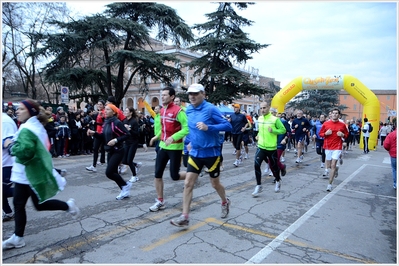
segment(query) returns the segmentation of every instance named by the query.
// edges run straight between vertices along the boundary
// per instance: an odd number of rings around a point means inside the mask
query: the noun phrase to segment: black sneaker
[[[284,176],[286,175],[286,165],[284,165],[283,169],[281,171],[281,175]]]

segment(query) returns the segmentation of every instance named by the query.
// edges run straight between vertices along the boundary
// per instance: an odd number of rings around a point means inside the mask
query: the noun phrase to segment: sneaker
[[[76,206],[75,201],[73,198],[71,198],[65,203],[67,203],[69,208],[68,211],[72,216],[74,218],[76,218],[80,212],[79,208]]]
[[[281,185],[281,179],[280,181],[276,181],[275,186],[275,191],[276,193],[280,191]]]
[[[14,218],[14,214],[12,213],[10,213],[6,214],[8,213],[3,213],[3,218],[2,218],[3,220],[2,221],[4,222],[12,220]]]
[[[321,163],[320,167],[323,168],[324,168],[324,163]]]
[[[61,169],[60,174],[63,178],[64,177],[67,175],[67,170],[65,169]]]
[[[224,167],[222,166],[220,166],[220,171],[223,171],[224,169]]]
[[[269,176],[273,176],[273,172],[271,170],[269,173]]]
[[[236,152],[238,151],[234,150],[232,154],[232,155],[236,155]]]
[[[127,165],[121,165],[120,168],[120,172],[121,174],[125,174],[128,168]]]
[[[135,168],[136,172],[136,175],[139,173],[142,166],[142,162],[138,162],[138,164],[137,162]]]
[[[332,185],[330,184],[328,184],[326,191],[331,192],[332,190]]]
[[[270,168],[268,164],[266,164],[266,166],[264,170],[264,173],[268,173],[270,170]]]
[[[283,157],[281,157],[280,160],[280,162],[285,162],[285,158]]]
[[[187,227],[189,224],[189,220],[184,217],[186,216],[182,215],[180,217],[176,219],[173,219],[169,222],[173,225],[180,227]]]
[[[238,159],[237,158],[233,164],[235,167],[239,167],[238,166],[240,163]]]
[[[144,151],[147,152],[148,150],[148,148],[146,144],[143,144]]]
[[[301,163],[304,158],[304,156],[302,154],[300,157]]]
[[[129,181],[129,182],[134,183],[140,180],[138,176],[132,176],[130,180]]]
[[[96,167],[92,166],[88,167],[86,167],[86,170],[94,172],[97,172]]]
[[[329,174],[329,170],[327,169],[326,168],[323,174],[324,178],[325,177],[327,176],[328,178]]]
[[[339,160],[339,164],[342,165],[343,165],[343,161],[342,156]]]
[[[284,165],[283,169],[281,171],[281,176],[285,176],[286,174],[286,165]]]
[[[165,200],[162,202],[157,199],[156,198],[156,203],[148,209],[153,212],[157,212],[157,211],[165,209]]]
[[[245,152],[244,159],[248,159],[248,154],[246,153]]]
[[[61,154],[60,156],[59,154],[58,158],[62,158]]]
[[[66,158],[68,156],[64,155],[63,154],[62,158]]]
[[[334,179],[338,177],[338,175],[339,167],[336,167],[335,176],[334,174]]]
[[[120,194],[116,197],[116,200],[121,200],[125,198],[129,198],[130,196],[130,190],[132,186],[132,183],[130,182],[126,182],[126,185],[122,187]]]
[[[97,164],[95,165],[101,166],[103,164],[101,162],[97,162]]]
[[[298,163],[302,162],[302,160],[298,157],[295,162]]]
[[[16,236],[14,233],[10,238],[2,242],[2,246],[3,250],[8,249],[16,248],[20,248],[25,246],[25,242],[23,237]]]
[[[261,191],[262,193],[262,187],[261,185],[257,185],[252,193],[253,198],[254,197],[257,197],[258,196]]]
[[[231,203],[229,199],[227,197],[227,203],[226,203],[223,205],[221,205],[221,218],[226,218],[229,213],[229,207]]]

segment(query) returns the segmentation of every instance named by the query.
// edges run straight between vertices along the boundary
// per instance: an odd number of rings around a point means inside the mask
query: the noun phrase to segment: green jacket
[[[274,116],[270,113],[266,115],[264,115],[259,117],[258,122],[258,147],[267,150],[276,150],[277,148],[277,135],[283,134],[287,132],[283,124],[279,118]],[[268,128],[271,127],[272,131],[273,132],[269,132]]]

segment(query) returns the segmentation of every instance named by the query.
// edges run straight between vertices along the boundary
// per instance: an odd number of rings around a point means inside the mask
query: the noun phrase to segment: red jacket
[[[397,156],[397,131],[396,128],[393,132],[389,133],[385,139],[383,144],[384,148],[388,151],[391,157],[396,158]]]

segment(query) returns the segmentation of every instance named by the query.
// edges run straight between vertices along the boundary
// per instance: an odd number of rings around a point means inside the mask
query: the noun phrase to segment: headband
[[[119,109],[114,105],[109,103],[106,105],[109,106],[117,115],[119,113]]]
[[[36,109],[31,103],[25,100],[21,101],[21,103],[25,105],[29,112],[31,117],[33,116],[37,116],[39,113],[38,109],[37,111]]]

